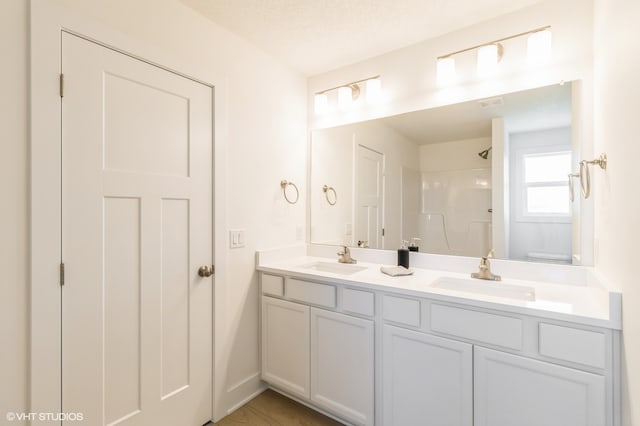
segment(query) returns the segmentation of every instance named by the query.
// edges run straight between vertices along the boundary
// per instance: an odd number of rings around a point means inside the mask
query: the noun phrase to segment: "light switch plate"
[[[242,229],[229,230],[229,244],[230,248],[238,248],[245,247],[245,231],[246,230]]]

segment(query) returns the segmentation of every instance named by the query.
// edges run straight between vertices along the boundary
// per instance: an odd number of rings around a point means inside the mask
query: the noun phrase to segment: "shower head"
[[[492,150],[492,147],[490,147],[478,153],[479,156],[484,159],[487,159],[490,151]]]

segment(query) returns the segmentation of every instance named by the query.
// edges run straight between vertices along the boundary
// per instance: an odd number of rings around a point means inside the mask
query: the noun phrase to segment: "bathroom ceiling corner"
[[[295,69],[309,76],[323,73],[460,29],[540,2],[542,0],[459,0],[453,1],[431,0],[221,0],[179,0],[216,23],[264,50]]]

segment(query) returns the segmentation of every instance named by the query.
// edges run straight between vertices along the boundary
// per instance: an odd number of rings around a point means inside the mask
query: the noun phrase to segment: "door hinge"
[[[59,76],[59,94],[62,99],[64,96],[64,74],[61,73]]]
[[[65,265],[64,263],[60,263],[60,267],[59,272],[60,276],[59,280],[60,282],[60,286],[63,286],[65,283]]]
[[[386,229],[382,228],[382,235],[384,238],[385,234],[385,230]]]

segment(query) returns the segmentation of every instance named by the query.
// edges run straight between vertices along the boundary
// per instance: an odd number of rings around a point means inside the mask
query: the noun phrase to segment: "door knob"
[[[208,277],[214,274],[214,267],[212,264],[211,266],[207,265],[202,265],[198,270],[198,275],[201,277]]]

